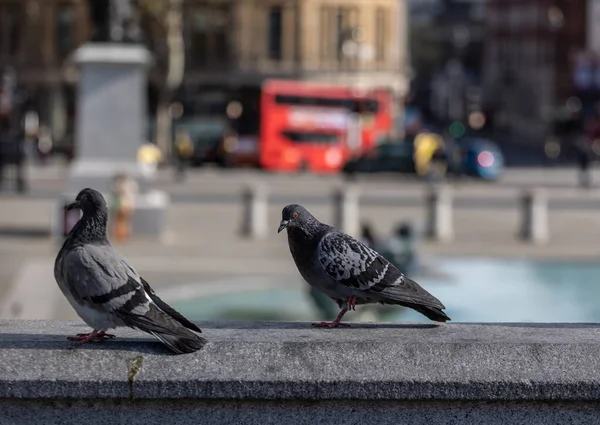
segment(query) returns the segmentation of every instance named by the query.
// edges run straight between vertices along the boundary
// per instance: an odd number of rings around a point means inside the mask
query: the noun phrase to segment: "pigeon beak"
[[[287,220],[282,220],[280,223],[278,230],[278,234],[279,233],[283,230],[288,227],[289,221]]]
[[[66,212],[67,211],[80,208],[80,204],[79,201],[76,201],[72,203],[67,205],[65,208]]]

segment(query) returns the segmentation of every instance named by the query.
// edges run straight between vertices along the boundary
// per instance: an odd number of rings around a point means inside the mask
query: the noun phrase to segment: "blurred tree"
[[[171,137],[172,131],[172,122],[169,110],[170,103],[173,92],[181,85],[183,79],[185,67],[185,51],[183,33],[182,0],[138,0],[139,10],[154,22],[153,27],[157,29],[160,34],[155,39],[164,40],[165,44],[166,66],[165,79],[159,91],[156,114],[155,141],[161,151],[163,160],[170,158],[172,143]]]

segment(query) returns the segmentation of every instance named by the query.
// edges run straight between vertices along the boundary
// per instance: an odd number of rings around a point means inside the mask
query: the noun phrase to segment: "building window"
[[[338,134],[334,133],[322,132],[310,132],[288,131],[282,131],[282,136],[291,141],[300,144],[315,144],[319,145],[334,144],[338,143],[340,138]]]
[[[186,30],[186,43],[187,53],[186,62],[191,68],[226,64],[229,60],[229,53],[230,49],[229,42],[229,9],[226,7],[196,7],[187,13]]]
[[[331,28],[328,25],[330,21],[330,13],[332,12],[332,8],[328,7],[322,7],[320,15],[320,38],[319,36],[320,44],[320,57],[323,62],[331,57],[331,50],[329,41]]]
[[[18,49],[21,35],[19,29],[22,28],[21,17],[22,10],[19,4],[2,4],[0,7],[0,56],[7,58],[13,58],[16,56]]]
[[[208,25],[207,20],[201,11],[197,11],[193,14],[192,19],[189,42],[189,51],[190,49],[189,61],[191,64],[200,66],[205,65],[209,57],[208,40]]]
[[[282,7],[272,7],[269,9],[268,26],[268,50],[270,59],[280,60],[282,56]]]
[[[56,50],[56,54],[59,58],[63,58],[69,54],[76,46],[75,34],[76,14],[75,6],[68,4],[58,5],[58,8],[56,14],[57,17],[55,26],[56,36],[56,42],[55,46]]]
[[[339,62],[347,62],[356,59],[358,42],[361,41],[354,38],[359,34],[358,17],[358,7],[340,7],[326,6],[321,9],[320,25],[321,53],[322,60],[327,61],[333,59]]]
[[[344,10],[341,8],[336,11],[335,16],[335,41],[337,57],[338,61],[343,60],[344,56],[344,44],[346,40],[347,35],[345,18]]]
[[[387,37],[389,25],[389,14],[387,10],[379,7],[376,11],[376,17],[375,28],[376,32],[375,36],[376,52],[376,60],[383,63],[386,59],[386,52],[388,37]]]

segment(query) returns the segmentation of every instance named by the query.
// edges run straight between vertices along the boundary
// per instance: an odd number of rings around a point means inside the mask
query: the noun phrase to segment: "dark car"
[[[347,174],[360,173],[388,172],[415,173],[415,165],[413,157],[414,147],[414,139],[408,139],[398,142],[391,142],[378,145],[360,156],[347,161],[342,171]]]
[[[501,175],[504,169],[504,157],[498,145],[492,141],[484,138],[468,137],[464,137],[453,142],[447,145],[448,151],[447,155],[449,159],[448,164],[448,172],[455,174],[470,176],[492,181],[498,179]]]
[[[229,129],[225,120],[214,117],[196,117],[179,120],[174,126],[174,134],[181,132],[187,133],[193,143],[193,152],[190,158],[191,164],[197,166],[206,163],[217,163],[223,166],[224,160],[220,151],[220,147],[226,134]]]
[[[432,166],[427,174],[428,177],[436,177],[430,174],[447,173],[470,176],[488,180],[495,180],[500,177],[504,167],[504,158],[498,146],[491,141],[486,139],[466,137],[446,143],[446,150],[438,149],[432,152],[430,162],[439,166]],[[414,156],[414,149],[415,143],[413,138],[408,138],[400,142],[392,142],[379,145],[359,156],[348,161],[343,168],[343,172],[348,175],[359,173],[394,172],[412,174],[416,174],[416,166]]]

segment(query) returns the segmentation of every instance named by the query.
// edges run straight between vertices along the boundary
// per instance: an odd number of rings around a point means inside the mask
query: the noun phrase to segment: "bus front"
[[[286,102],[285,96],[263,93],[261,121],[260,152],[261,167],[272,170],[290,172],[304,170],[322,173],[329,173],[338,172],[343,166],[348,156],[347,140],[348,134],[348,112],[345,108],[317,106],[313,102],[302,104],[298,102]]]

